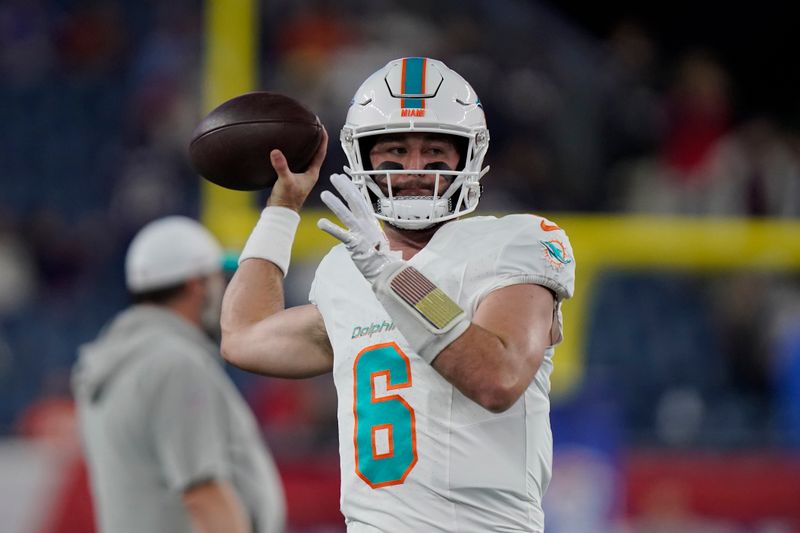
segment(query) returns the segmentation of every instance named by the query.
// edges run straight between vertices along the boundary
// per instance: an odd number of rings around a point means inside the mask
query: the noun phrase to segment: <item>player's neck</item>
[[[404,261],[410,259],[426,246],[436,232],[444,223],[440,223],[428,228],[420,230],[409,230],[397,228],[389,224],[384,224],[384,232],[389,242],[391,250],[402,251]]]

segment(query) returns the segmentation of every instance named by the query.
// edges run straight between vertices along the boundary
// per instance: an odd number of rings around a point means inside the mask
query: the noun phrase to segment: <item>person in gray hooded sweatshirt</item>
[[[81,437],[87,459],[98,528],[105,533],[180,533],[184,532],[271,533],[285,529],[285,499],[275,465],[262,440],[252,414],[222,367],[217,346],[206,333],[217,328],[224,285],[221,247],[201,224],[187,217],[170,216],[147,224],[133,239],[126,255],[126,283],[134,303],[106,325],[96,340],[81,347],[79,358],[73,371],[73,392],[77,403]]]

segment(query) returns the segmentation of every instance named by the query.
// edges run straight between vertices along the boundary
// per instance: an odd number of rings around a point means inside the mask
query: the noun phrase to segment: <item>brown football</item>
[[[294,172],[302,172],[307,169],[322,139],[322,127],[316,116],[296,100],[281,94],[261,91],[239,95],[223,103],[211,111],[195,128],[189,147],[190,160],[196,172],[208,180],[222,187],[237,190],[258,190],[270,187],[276,182],[277,176],[270,162],[269,153],[277,148],[286,156],[290,169]]]

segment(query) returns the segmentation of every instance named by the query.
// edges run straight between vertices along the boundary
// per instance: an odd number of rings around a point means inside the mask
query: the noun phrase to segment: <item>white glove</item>
[[[321,199],[336,216],[348,227],[347,231],[324,217],[317,222],[318,227],[344,243],[358,269],[369,282],[373,283],[388,264],[402,261],[399,252],[390,251],[388,241],[379,224],[370,205],[357,186],[344,174],[333,174],[330,179],[331,182],[347,203],[347,206],[336,196],[329,191],[322,191]]]
[[[463,310],[440,289],[421,273],[404,261],[399,253],[390,251],[388,240],[378,224],[371,207],[356,185],[345,174],[333,174],[330,180],[348,204],[348,206],[327,190],[321,194],[322,200],[349,229],[344,229],[323,218],[318,221],[318,227],[344,243],[358,269],[371,284],[373,291],[410,345],[424,361],[431,363],[441,351],[466,331],[470,323]]]

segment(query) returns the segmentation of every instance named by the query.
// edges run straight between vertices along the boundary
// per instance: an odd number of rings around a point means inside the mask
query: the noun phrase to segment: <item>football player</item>
[[[357,90],[340,137],[349,165],[330,179],[341,197],[323,191],[323,200],[345,227],[322,218],[319,227],[343,242],[326,255],[317,269],[308,305],[285,309],[282,289],[300,209],[317,180],[326,151],[327,135],[307,172],[293,174],[279,150],[269,154],[279,178],[241,256],[239,269],[227,290],[222,314],[223,352],[228,361],[247,370],[279,377],[306,377],[332,372],[337,391],[341,472],[341,506],[349,532],[467,531],[544,531],[542,499],[551,477],[552,447],[548,399],[555,346],[562,337],[561,303],[573,293],[575,263],[566,233],[550,220],[527,214],[462,218],[478,207],[489,135],[482,106],[473,89],[461,76],[436,59],[413,57],[394,60],[368,78]]]

